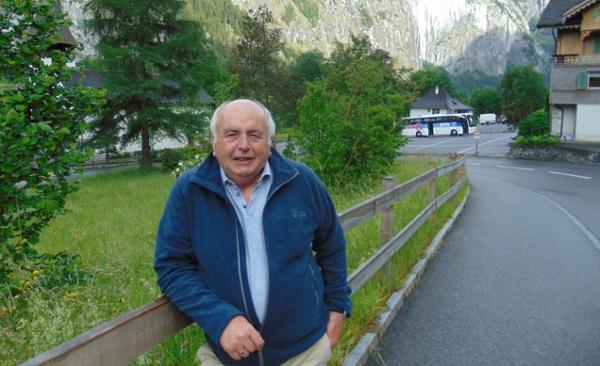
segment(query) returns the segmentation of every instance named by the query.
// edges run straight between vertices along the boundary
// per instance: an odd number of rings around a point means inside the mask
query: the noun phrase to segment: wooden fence
[[[454,197],[466,181],[465,167],[466,157],[453,154],[450,163],[437,168],[431,163],[429,171],[398,186],[394,186],[392,178],[384,178],[384,191],[380,194],[340,213],[339,217],[344,231],[348,231],[376,215],[381,214],[381,248],[350,275],[348,279],[353,294],[359,289],[376,273],[389,271],[389,260],[436,211],[441,205]],[[122,365],[135,359],[191,324],[193,320],[178,310],[166,297],[163,296],[91,330],[36,357],[24,362],[21,366],[45,365],[102,366]],[[393,205],[424,186],[427,186],[429,205],[398,233],[392,237]],[[449,173],[450,188],[438,198],[434,197],[436,178]]]

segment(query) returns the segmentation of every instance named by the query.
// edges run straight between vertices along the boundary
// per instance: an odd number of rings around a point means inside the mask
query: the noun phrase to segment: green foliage
[[[288,25],[290,25],[296,18],[296,12],[294,8],[291,4],[287,4],[285,8],[284,12],[282,16],[282,20]]]
[[[313,0],[292,0],[293,2],[298,8],[312,26],[314,27],[318,25],[319,15],[319,7],[317,3]]]
[[[170,173],[176,178],[180,176],[184,172],[189,169],[202,163],[203,159],[209,154],[212,149],[212,147],[208,139],[201,139],[200,137],[196,137],[197,140],[202,141],[196,146],[188,146],[181,150],[183,154],[183,156],[171,170]]]
[[[281,29],[269,28],[274,19],[271,12],[264,4],[255,11],[249,11],[243,22],[243,34],[233,52],[233,64],[231,68],[232,73],[237,75],[237,88],[234,92],[234,97],[251,97],[260,101],[276,115],[277,110],[274,106],[274,99],[283,84],[287,80],[282,61],[279,56],[285,44],[281,41],[282,35]]]
[[[519,135],[526,137],[539,136],[548,135],[550,128],[550,122],[548,113],[544,110],[539,110],[534,112],[528,116],[519,123]]]
[[[42,254],[29,255],[27,262],[16,263],[7,257],[0,265],[0,297],[16,296],[28,291],[36,290],[40,288],[51,289],[66,285],[77,285],[82,284],[88,281],[90,276],[80,264],[78,260],[79,254],[71,254],[67,251],[62,251],[55,254],[42,253]],[[13,252],[13,255],[17,258],[20,253]]]
[[[475,107],[475,114],[478,116],[484,113],[495,113],[498,117],[501,113],[502,109],[501,95],[496,88],[488,87],[479,90],[475,90],[472,94],[470,100],[470,106]]]
[[[443,89],[456,98],[460,98],[459,91],[455,88],[452,76],[449,72],[442,67],[437,67],[432,64],[425,62],[423,68],[415,72],[410,76],[410,80],[416,84],[419,92],[419,97],[421,97],[429,91],[437,86]]]
[[[124,2],[109,0],[92,0],[85,5],[92,16],[86,23],[87,29],[99,37],[97,50],[100,57],[100,64],[105,72],[104,80],[108,93],[108,104],[101,118],[92,123],[93,140],[99,141],[112,137],[108,142],[117,139],[123,145],[140,140],[142,148],[142,166],[151,168],[152,162],[150,140],[165,137],[183,139],[206,128],[208,109],[199,92],[218,81],[223,74],[220,64],[205,39],[205,33],[200,23],[185,19],[181,16],[185,2],[177,0],[140,0]]]
[[[499,92],[503,101],[502,112],[507,118],[508,122],[516,125],[527,116],[533,112],[542,108],[546,105],[548,94],[548,89],[545,84],[542,75],[534,69],[532,65],[511,67],[503,76],[499,88]]]
[[[166,149],[159,154],[159,158],[162,162],[162,167],[163,171],[168,172],[175,170],[178,166],[181,161],[185,160],[185,155],[183,151],[179,149]]]
[[[479,70],[474,71],[469,71],[453,76],[453,83],[460,92],[467,96],[472,97],[473,92],[489,88],[496,89],[500,81],[501,77],[496,75],[489,75]]]
[[[403,143],[399,129],[394,122],[403,109],[405,97],[400,75],[393,67],[391,60],[385,51],[372,49],[367,37],[358,38],[353,36],[353,43],[347,46],[339,45],[332,56],[325,75],[322,79],[308,84],[308,91],[300,103],[298,109],[300,117],[298,127],[291,133],[291,141],[287,153],[295,153],[314,169],[323,181],[329,186],[339,186],[349,182],[373,176],[379,177],[386,173],[397,156],[397,150]]]
[[[295,126],[298,122],[297,102],[305,95],[307,88],[307,82],[312,82],[322,77],[324,73],[325,63],[325,59],[322,53],[318,49],[300,54],[296,58],[288,68],[289,87],[282,88],[276,100],[277,104],[277,110],[275,114],[278,122],[285,126]]]
[[[549,136],[550,124],[549,114],[543,109],[532,113],[519,123],[519,134],[514,144],[518,146],[542,146],[557,145],[560,141],[557,137]]]
[[[46,273],[69,271],[68,262],[72,257],[65,253],[54,256],[40,256],[32,246],[38,242],[41,230],[48,225],[51,219],[64,212],[66,197],[77,189],[76,182],[66,179],[73,173],[82,171],[85,155],[74,148],[86,128],[84,117],[98,112],[103,100],[101,93],[93,89],[83,89],[80,84],[65,86],[71,79],[72,69],[67,65],[74,60],[74,48],[67,48],[63,51],[54,44],[60,40],[58,36],[59,27],[67,24],[63,14],[57,14],[53,4],[48,2],[7,0],[3,2],[0,26],[2,33],[0,40],[0,68],[3,77],[8,83],[0,92],[0,154],[2,158],[0,169],[1,192],[0,197],[0,282],[5,283],[13,272],[26,268],[33,270],[47,269]]]
[[[182,14],[184,18],[191,19],[203,24],[206,33],[210,35],[208,41],[212,47],[211,47],[220,59],[228,59],[231,55],[231,50],[235,45],[238,34],[241,34],[242,24],[245,13],[241,8],[230,1],[198,0],[190,0],[185,2],[186,5]]]
[[[559,138],[545,134],[546,135],[524,136],[519,135],[515,140],[514,144],[518,146],[547,146],[558,145],[560,141]]]
[[[372,17],[368,9],[365,4],[362,4],[359,11],[360,16],[362,25],[367,29],[372,27],[374,22]]]

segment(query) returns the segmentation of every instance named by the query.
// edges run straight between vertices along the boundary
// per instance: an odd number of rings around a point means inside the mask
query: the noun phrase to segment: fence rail
[[[348,280],[354,294],[376,273],[389,264],[389,260],[436,211],[443,204],[454,197],[466,181],[465,168],[466,157],[453,155],[452,162],[438,168],[434,166],[427,172],[400,185],[391,187],[380,194],[340,213],[339,218],[345,233],[378,214],[382,214],[382,228],[381,237],[386,238],[377,252],[349,275]],[[81,366],[85,365],[102,366],[122,365],[134,360],[162,342],[193,323],[192,319],[177,309],[166,297],[162,296],[117,318],[88,331],[79,336],[25,362],[21,366],[57,365],[66,366]],[[384,220],[393,221],[393,205],[419,189],[427,186],[429,204],[406,226],[392,238],[391,225],[383,224]],[[437,178],[449,173],[451,188],[435,199],[435,183]]]

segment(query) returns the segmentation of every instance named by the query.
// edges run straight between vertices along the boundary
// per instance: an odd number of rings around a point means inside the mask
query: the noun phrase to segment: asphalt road
[[[516,137],[517,133],[508,131],[507,125],[500,124],[486,125],[477,127],[480,133],[478,139],[474,134],[459,136],[438,136],[414,138],[410,138],[407,144],[399,149],[401,153],[428,153],[437,154],[455,152],[470,155],[495,156],[502,156],[508,152],[509,148],[508,144],[513,141],[512,138]]]
[[[471,194],[463,213],[438,254],[386,333],[366,365],[600,365],[600,249],[598,221],[600,214],[600,167],[580,165],[470,156],[466,162]]]

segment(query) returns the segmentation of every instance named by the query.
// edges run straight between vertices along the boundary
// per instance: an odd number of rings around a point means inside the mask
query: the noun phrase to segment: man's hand
[[[264,341],[256,329],[242,316],[237,316],[231,320],[223,332],[220,339],[220,344],[233,360],[239,361],[242,358],[246,358],[251,353],[261,350],[264,345]]]
[[[330,311],[330,318],[327,327],[327,333],[332,351],[336,347],[339,341],[342,331],[344,320],[343,316],[338,312]]]

